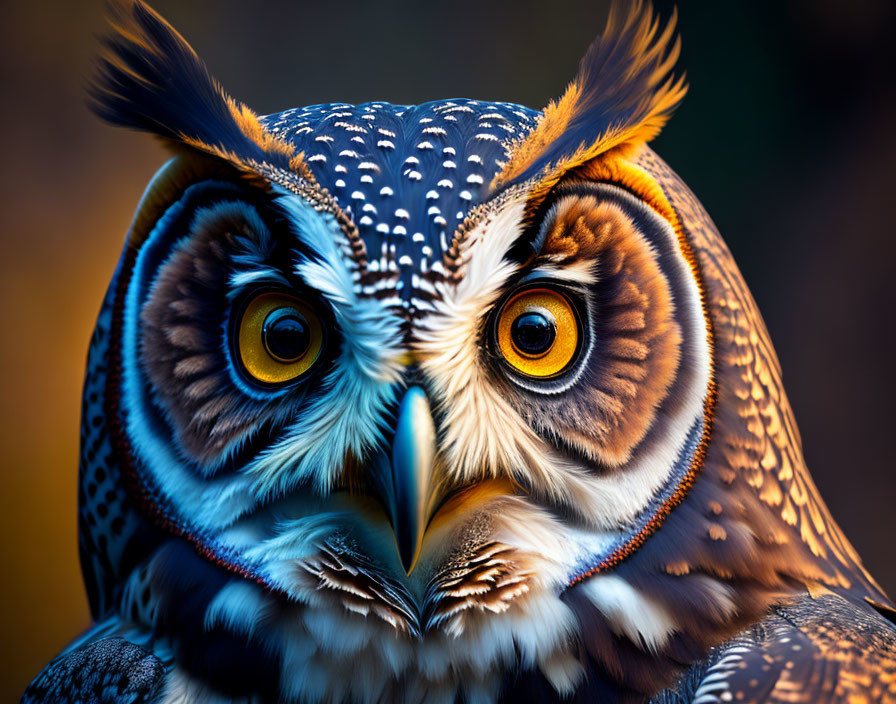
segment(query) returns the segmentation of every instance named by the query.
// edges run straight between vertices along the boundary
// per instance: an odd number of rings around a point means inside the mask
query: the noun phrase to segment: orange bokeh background
[[[892,168],[896,160],[896,92],[881,66],[891,65],[892,2],[868,0],[844,9],[836,2],[727,3],[683,3],[680,24],[692,92],[657,147],[701,197],[731,245],[770,325],[817,482],[835,515],[886,589],[896,590],[893,545],[896,451],[893,446],[893,271]],[[0,701],[13,701],[39,669],[88,622],[76,545],[76,486],[80,388],[93,322],[139,195],[166,154],[152,139],[105,127],[84,108],[83,89],[103,26],[101,0],[4,3],[0,34],[0,68],[3,207],[0,211],[0,355],[2,491],[0,497],[3,565]],[[231,92],[263,112],[314,102],[375,99],[411,102],[456,95],[513,100],[539,106],[562,91],[584,49],[603,23],[606,3],[572,0],[548,6],[533,0],[426,4],[404,0],[328,3],[161,0],[155,4],[188,38]],[[666,15],[672,3],[658,2]]]
[[[80,396],[87,346],[98,309],[140,190],[163,156],[160,146],[102,126],[83,107],[82,84],[90,69],[93,35],[102,25],[102,4],[55,3],[50,6],[37,3],[4,3],[0,34],[0,66],[4,107],[0,116],[3,152],[0,257],[0,313],[3,333],[0,348],[0,456],[2,460],[2,490],[0,494],[4,574],[0,607],[3,635],[0,701],[15,702],[28,681],[53,654],[90,622],[80,577],[76,537],[76,494]]]

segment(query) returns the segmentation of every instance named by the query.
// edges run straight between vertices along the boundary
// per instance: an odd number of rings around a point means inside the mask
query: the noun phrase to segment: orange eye
[[[517,371],[530,377],[545,378],[557,375],[569,365],[579,347],[579,327],[575,309],[565,296],[552,289],[536,288],[526,290],[512,297],[500,311],[497,327],[497,340],[500,351],[506,362]]]
[[[244,310],[239,324],[238,339],[239,356],[246,371],[257,380],[271,384],[281,384],[295,379],[306,373],[319,357],[323,346],[323,330],[318,316],[304,303],[295,297],[280,293],[264,293],[253,299]]]

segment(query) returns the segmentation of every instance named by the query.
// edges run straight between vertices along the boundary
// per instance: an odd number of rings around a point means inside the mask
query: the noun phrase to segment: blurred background
[[[885,589],[896,596],[896,564],[893,559],[896,487],[896,358],[894,354],[896,153],[895,4],[890,0],[795,0],[729,3],[681,1],[682,60],[692,91],[654,146],[699,196],[727,239],[768,323],[804,440],[807,461],[834,515]],[[105,127],[84,108],[83,90],[104,24],[102,0],[3,0],[0,27],[0,141],[3,157],[0,221],[0,483],[2,554],[0,702],[15,701],[31,677],[89,621],[76,547],[76,485],[80,392],[85,356],[93,322],[136,202],[165,154],[150,138]],[[463,0],[428,4],[417,0],[310,2],[290,0],[156,0],[152,4],[183,33],[229,91],[261,113],[314,102],[381,100],[413,103],[444,97],[499,98],[539,107],[561,93],[606,15],[605,1]],[[673,3],[658,0],[660,11],[668,17]]]

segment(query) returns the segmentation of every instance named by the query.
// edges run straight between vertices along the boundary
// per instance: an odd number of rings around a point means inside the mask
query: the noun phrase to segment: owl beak
[[[431,410],[425,391],[417,386],[411,386],[405,393],[399,405],[397,420],[391,455],[391,487],[387,488],[385,500],[389,511],[401,561],[407,575],[413,571],[420,553],[424,534],[431,514],[432,504],[432,478],[436,449],[436,432]]]

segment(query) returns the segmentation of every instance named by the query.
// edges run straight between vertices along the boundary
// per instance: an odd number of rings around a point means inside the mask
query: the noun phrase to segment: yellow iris
[[[259,381],[271,384],[281,384],[295,379],[306,373],[319,357],[323,346],[323,332],[319,318],[309,307],[300,300],[287,294],[272,292],[262,294],[253,299],[243,311],[238,330],[238,349],[240,358],[246,371]]]
[[[497,328],[497,340],[500,351],[506,362],[519,372],[527,376],[541,378],[555,376],[564,370],[573,358],[579,345],[579,327],[575,309],[564,295],[554,290],[541,288],[523,290],[509,300],[500,311]]]

